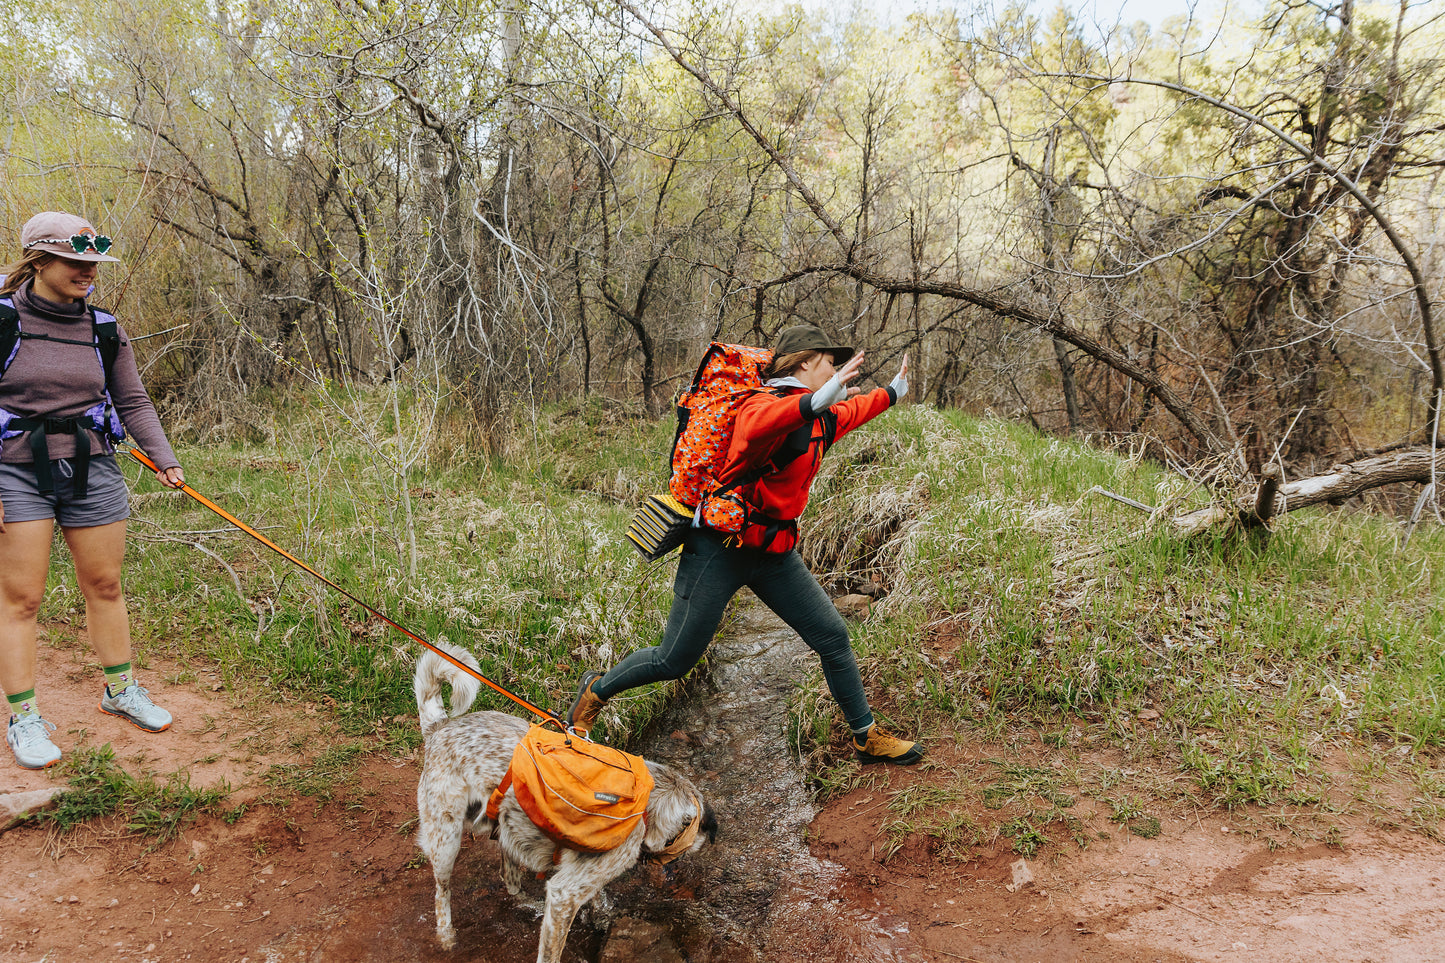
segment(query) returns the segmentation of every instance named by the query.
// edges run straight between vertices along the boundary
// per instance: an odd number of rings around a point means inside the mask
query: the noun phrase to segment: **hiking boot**
[[[857,736],[853,736],[853,748],[862,764],[887,763],[898,765],[914,765],[923,759],[923,753],[917,743],[896,738],[884,732],[876,724],[867,731],[866,740],[861,742]]]
[[[592,691],[595,682],[603,677],[604,673],[599,671],[590,671],[583,676],[579,682],[577,695],[568,711],[566,718],[567,726],[585,737],[595,724],[606,701]]]
[[[41,769],[51,766],[61,759],[61,751],[48,737],[57,727],[34,712],[23,716],[12,716],[8,725],[7,740],[19,765],[28,769]]]
[[[172,722],[171,714],[158,706],[151,700],[146,689],[135,682],[113,696],[107,685],[98,707],[102,712],[122,718],[138,728],[148,732],[159,732],[169,728]]]

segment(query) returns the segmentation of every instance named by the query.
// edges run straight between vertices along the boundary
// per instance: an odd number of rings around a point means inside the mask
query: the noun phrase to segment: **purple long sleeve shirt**
[[[22,331],[85,343],[75,344],[27,338],[21,340],[15,359],[0,379],[0,407],[24,417],[39,416],[65,418],[79,416],[104,399],[105,374],[91,340],[92,313],[84,302],[57,303],[34,294],[29,280],[12,295]],[[161,470],[180,466],[162,428],[153,403],[141,381],[132,345],[122,326],[120,347],[112,372],[111,399],[128,434]],[[33,460],[28,433],[4,440],[0,460],[6,463],[28,463]],[[71,458],[76,454],[76,440],[71,434],[51,434],[46,438],[50,459]],[[113,452],[109,438],[90,430],[90,454]]]

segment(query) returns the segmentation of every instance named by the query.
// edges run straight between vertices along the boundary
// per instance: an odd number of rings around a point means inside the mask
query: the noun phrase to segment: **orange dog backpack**
[[[515,749],[508,772],[490,798],[485,815],[495,822],[501,802],[510,786],[518,803],[534,824],[558,846],[591,853],[606,852],[622,844],[645,817],[646,806],[654,782],[643,758],[533,724]]]
[[[677,400],[678,427],[670,460],[671,474],[669,488],[675,498],[691,508],[718,488],[717,478],[725,465],[732,437],[734,420],[738,408],[747,397],[762,388],[761,372],[772,359],[772,352],[766,349],[712,342],[705,353],[690,386]]]

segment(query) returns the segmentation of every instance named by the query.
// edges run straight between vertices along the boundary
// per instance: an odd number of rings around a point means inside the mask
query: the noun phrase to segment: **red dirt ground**
[[[304,762],[331,740],[325,712],[303,704],[249,705],[243,714],[212,676],[160,661],[146,667],[141,678],[178,719],[169,732],[149,736],[95,710],[100,679],[87,650],[76,642],[42,645],[39,694],[62,749],[109,743],[131,771],[190,772],[193,786],[231,785],[227,808],[248,804],[234,825],[208,816],[154,849],[112,821],[98,821],[62,837],[30,824],[0,834],[0,962],[132,961],[136,963],[281,963],[285,961],[472,961],[525,963],[535,958],[536,918],[506,897],[488,844],[470,842],[457,870],[460,948],[448,955],[433,940],[431,875],[411,842],[418,760],[373,753],[329,803],[302,796],[279,798],[260,780],[272,764]],[[1335,814],[1332,845],[1311,841],[1272,847],[1249,816],[1178,812],[1163,818],[1163,834],[1153,840],[1134,837],[1083,801],[1076,809],[1095,839],[1086,851],[1060,844],[1026,863],[1034,880],[1010,891],[1017,857],[1003,844],[961,865],[937,861],[916,841],[887,862],[879,860],[886,795],[923,776],[891,770],[879,782],[832,801],[813,824],[814,850],[850,870],[837,896],[903,927],[898,956],[927,963],[959,961],[1407,961],[1445,958],[1445,847],[1417,833],[1376,827],[1368,815]],[[63,785],[63,773],[22,771],[6,758],[0,764],[0,793]],[[941,749],[940,762],[965,767],[997,754],[995,747]],[[576,939],[565,955],[567,963],[593,959]]]

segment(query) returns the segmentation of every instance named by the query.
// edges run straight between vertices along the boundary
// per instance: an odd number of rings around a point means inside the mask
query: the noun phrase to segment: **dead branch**
[[[1274,515],[1325,503],[1337,504],[1370,490],[1397,483],[1415,483],[1426,485],[1445,468],[1445,452],[1423,446],[1333,466],[1328,472],[1285,484],[1267,472],[1257,491],[1240,494],[1232,501],[1172,517],[1170,522],[1184,534],[1194,534],[1219,525],[1264,525]]]

